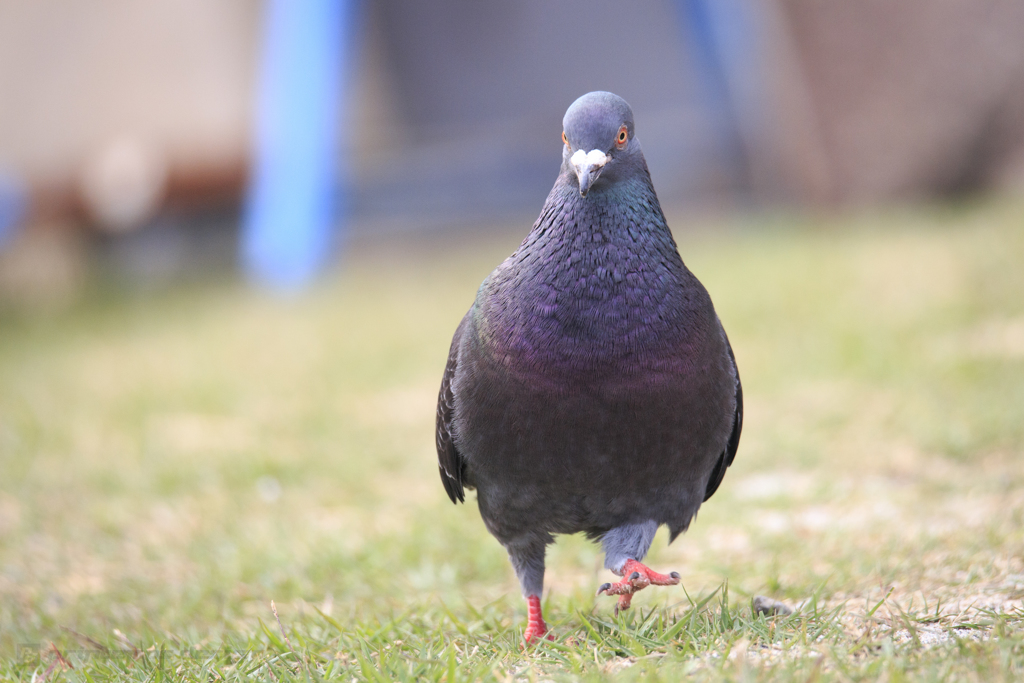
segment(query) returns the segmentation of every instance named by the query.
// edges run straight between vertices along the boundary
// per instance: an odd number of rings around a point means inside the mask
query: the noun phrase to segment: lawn
[[[482,279],[525,236],[525,227],[479,235],[353,245],[340,272],[301,296],[267,296],[227,279],[135,294],[98,285],[64,311],[0,313],[0,678],[47,680],[478,680],[662,679],[717,680],[1020,680],[1024,667],[1024,203],[994,200],[972,205],[898,209],[838,216],[671,220],[684,259],[709,289],[737,354],[748,409],[737,461],[687,533],[670,546],[662,530],[649,557],[652,568],[682,573],[683,587],[647,589],[617,618],[610,598],[594,598],[595,587],[611,579],[596,546],[579,537],[562,538],[550,549],[544,609],[557,640],[522,649],[526,609],[504,551],[486,532],[473,503],[451,506],[438,479],[432,432],[436,394],[451,335]],[[778,598],[796,610],[791,617],[752,615],[755,594]]]

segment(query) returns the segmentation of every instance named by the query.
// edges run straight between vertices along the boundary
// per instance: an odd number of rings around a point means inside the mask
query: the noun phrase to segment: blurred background
[[[482,231],[512,224],[524,235],[558,172],[561,115],[577,96],[593,89],[613,90],[631,102],[657,190],[665,206],[686,212],[861,206],[1024,189],[1024,4],[1018,0],[930,0],[830,2],[819,0],[645,0],[625,6],[615,2],[417,3],[411,0],[314,2],[297,8],[276,0],[169,1],[80,3],[0,1],[0,291],[5,300],[59,299],[73,293],[97,263],[137,283],[173,279],[187,273],[242,270],[271,285],[300,286],[335,262],[348,238],[389,239],[447,229]]]
[[[563,111],[585,91],[609,89],[630,101],[655,185],[686,263],[707,287],[737,355],[747,407],[737,463],[684,539],[655,541],[651,566],[682,571],[690,595],[708,594],[727,580],[734,601],[762,592],[797,603],[812,595],[838,609],[892,599],[951,624],[980,622],[999,612],[1024,633],[1024,0],[697,0],[453,2],[306,0],[0,0],[0,678],[30,678],[31,668],[5,670],[3,654],[26,643],[119,649],[133,643],[248,643],[262,639],[276,599],[284,625],[316,609],[423,655],[418,642],[446,643],[466,625],[482,638],[518,638],[525,613],[509,563],[472,508],[450,505],[438,479],[433,436],[437,391],[451,336],[483,278],[525,237],[559,171]],[[549,553],[550,618],[563,635],[579,627],[574,609],[609,614],[593,588],[609,578],[594,543],[562,537]],[[846,646],[859,663],[888,650],[853,635]],[[679,594],[643,592],[637,607],[682,600]],[[349,647],[324,638],[325,658]],[[408,614],[396,634],[376,627]]]

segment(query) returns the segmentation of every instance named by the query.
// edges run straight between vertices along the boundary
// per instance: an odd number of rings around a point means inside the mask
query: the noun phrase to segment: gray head
[[[598,91],[581,96],[568,109],[563,119],[563,160],[573,171],[578,182],[581,196],[585,197],[592,188],[610,185],[639,168],[645,168],[641,149],[634,137],[633,113],[628,103],[618,96],[608,92]]]

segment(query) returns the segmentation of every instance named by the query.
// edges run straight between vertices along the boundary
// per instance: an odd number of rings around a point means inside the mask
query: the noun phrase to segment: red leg
[[[598,591],[598,595],[602,594],[619,596],[617,610],[628,609],[631,603],[632,595],[636,592],[650,585],[677,585],[680,581],[680,575],[674,571],[667,575],[655,572],[641,563],[633,559],[628,559],[623,566],[621,575],[624,577],[620,582],[603,584]]]
[[[548,630],[547,626],[543,619],[540,597],[535,595],[527,596],[528,608],[528,622],[527,627],[524,633],[524,642],[529,643],[540,638],[546,634]],[[553,641],[553,636],[549,634],[548,639]]]

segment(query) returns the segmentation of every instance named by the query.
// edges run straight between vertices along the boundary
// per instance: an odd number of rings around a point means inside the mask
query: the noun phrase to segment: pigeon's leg
[[[545,635],[549,629],[543,620],[540,597],[543,591],[546,546],[552,539],[548,535],[547,538],[534,538],[524,539],[523,542],[509,543],[505,546],[522,588],[523,594],[528,603],[528,621],[523,640],[528,643]],[[553,636],[549,634],[548,638],[553,640]]]
[[[650,585],[677,585],[680,581],[680,575],[674,571],[667,575],[655,572],[640,562],[646,555],[658,527],[656,521],[650,520],[639,524],[624,525],[611,530],[602,539],[602,545],[606,554],[605,567],[624,579],[615,583],[605,583],[598,589],[598,594],[619,595],[617,611],[629,608],[634,593]]]

